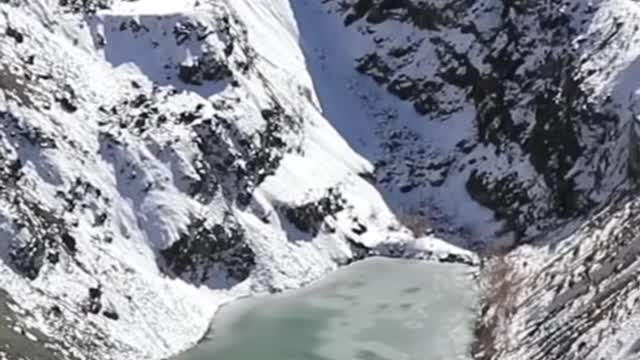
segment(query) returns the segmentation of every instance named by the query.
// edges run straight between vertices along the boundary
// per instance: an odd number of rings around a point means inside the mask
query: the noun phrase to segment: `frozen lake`
[[[239,301],[222,309],[215,319],[209,339],[196,348],[178,357],[177,360],[446,360],[467,359],[472,336],[474,286],[467,265],[444,264],[374,258],[344,268],[308,288],[276,295],[271,295]]]

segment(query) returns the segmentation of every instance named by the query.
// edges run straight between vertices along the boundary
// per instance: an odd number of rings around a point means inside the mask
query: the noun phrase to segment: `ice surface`
[[[473,316],[473,288],[466,266],[374,258],[345,268],[306,289],[284,294],[261,297],[239,302],[224,308],[214,322],[211,338],[196,349],[180,356],[175,360],[207,360],[211,359],[242,360],[256,359],[269,360],[331,360],[360,359],[391,360],[468,359],[468,346],[471,341],[471,327]]]

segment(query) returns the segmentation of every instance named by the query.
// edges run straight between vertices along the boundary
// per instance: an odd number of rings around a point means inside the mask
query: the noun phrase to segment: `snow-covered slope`
[[[41,340],[66,359],[156,359],[168,357],[194,344],[204,334],[217,306],[239,296],[300,286],[339,266],[373,252],[471,261],[471,256],[433,237],[416,236],[400,223],[372,182],[373,165],[357,153],[329,123],[308,70],[295,15],[287,1],[73,1],[35,0],[26,2],[0,1],[0,218],[0,287],[6,291],[22,332],[37,328]]]
[[[567,1],[299,0],[0,0],[0,282],[21,332],[36,329],[41,340],[67,359],[162,359],[193,345],[204,333],[218,306],[240,296],[301,286],[346,263],[374,254],[439,258],[448,261],[472,262],[475,257],[457,246],[475,250],[496,244],[535,243],[510,255],[513,264],[532,263],[523,271],[544,299],[523,305],[504,333],[522,337],[533,323],[544,329],[565,326],[566,318],[582,319],[575,310],[599,297],[559,293],[556,285],[584,267],[585,259],[559,257],[557,248],[587,248],[617,259],[629,252],[590,224],[610,222],[612,227],[633,228],[634,207],[620,211],[621,199],[633,205],[638,152],[635,120],[639,6],[632,0]],[[606,323],[597,317],[588,330],[572,327],[589,346],[581,348],[575,337],[559,337],[563,352],[544,351],[557,340],[546,330],[518,349],[502,348],[500,355],[597,358],[601,354],[622,354],[631,340],[613,333],[594,338],[590,331]],[[614,272],[600,278],[612,299],[612,322],[619,329],[633,328],[634,317],[618,309],[633,297],[605,281],[617,281]],[[540,275],[551,267],[562,275],[554,280]],[[636,263],[624,259],[623,268]]]
[[[632,21],[638,5],[631,1],[572,1],[568,2],[484,1],[352,1],[331,1],[329,7],[340,17],[358,45],[352,55],[355,67],[393,95],[412,107],[413,113],[383,112],[385,117],[398,118],[387,140],[391,148],[377,168],[382,183],[394,188],[402,173],[407,184],[399,188],[412,196],[423,194],[436,204],[447,203],[452,189],[468,193],[475,201],[492,210],[519,239],[525,240],[609,202],[612,195],[627,186],[634,84],[638,36]],[[415,143],[419,137],[425,149],[418,148]]]
[[[639,246],[637,237],[638,215],[639,204],[637,199],[621,198],[618,203],[604,210],[579,229],[569,228],[556,231],[548,238],[520,248],[502,260],[502,272],[508,279],[505,285],[499,283],[498,288],[509,289],[510,295],[485,309],[484,318],[490,321],[497,319],[494,314],[502,314],[499,321],[489,324],[493,331],[493,337],[479,353],[478,359],[638,359],[640,350],[639,346],[640,314],[638,304],[640,300],[638,264]]]

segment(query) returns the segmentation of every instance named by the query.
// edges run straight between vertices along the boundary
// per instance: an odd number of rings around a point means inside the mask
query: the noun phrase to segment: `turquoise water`
[[[468,349],[471,339],[474,293],[468,267],[462,265],[442,264],[376,258],[354,264],[303,290],[240,301],[224,308],[217,316],[209,339],[196,348],[178,357],[177,360],[444,360],[469,359]]]

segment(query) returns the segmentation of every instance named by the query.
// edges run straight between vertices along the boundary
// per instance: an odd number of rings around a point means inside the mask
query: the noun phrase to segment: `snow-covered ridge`
[[[367,159],[357,154],[326,119],[305,65],[305,55],[299,45],[296,21],[287,1],[72,1],[35,0],[30,2],[0,1],[0,149],[0,286],[13,301],[20,327],[38,329],[44,342],[65,358],[92,359],[162,359],[192,346],[204,333],[218,305],[249,293],[298,287],[369,252],[470,261],[474,257],[435,238],[415,236],[401,224],[370,180],[373,167]],[[276,41],[264,36],[264,32],[279,35]]]

